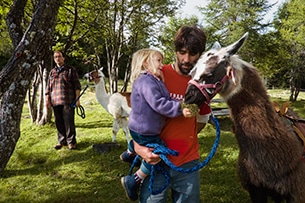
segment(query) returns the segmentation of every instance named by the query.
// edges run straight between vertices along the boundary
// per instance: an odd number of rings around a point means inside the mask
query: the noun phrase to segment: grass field
[[[0,178],[0,202],[17,203],[55,203],[59,202],[72,203],[106,203],[128,202],[120,183],[120,177],[127,174],[130,166],[119,161],[119,156],[125,149],[127,144],[122,131],[118,134],[117,141],[120,146],[112,149],[107,153],[99,153],[93,149],[92,145],[111,141],[112,119],[96,101],[93,87],[89,88],[80,100],[86,112],[85,120],[76,115],[77,139],[78,143],[77,150],[70,151],[66,148],[57,151],[53,148],[57,140],[54,122],[44,126],[38,126],[31,124],[27,110],[26,105],[22,116],[21,135],[14,152],[4,172]],[[232,123],[228,117],[220,117],[221,135],[220,144],[214,157],[208,165],[201,170],[201,201],[208,203],[245,203],[250,201],[248,195],[241,187],[236,172],[236,162],[238,154],[238,149],[235,138],[231,131]],[[204,130],[199,134],[200,152],[203,161],[211,149],[215,138],[215,127],[209,123]],[[289,97],[289,91],[273,90],[269,92],[274,100],[287,101]],[[304,93],[301,93],[297,102],[291,104],[299,114],[305,117],[304,98]]]

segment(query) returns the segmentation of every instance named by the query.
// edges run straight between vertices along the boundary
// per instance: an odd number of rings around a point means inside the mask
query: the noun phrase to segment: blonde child
[[[131,66],[132,66],[131,78],[132,86],[131,102],[132,110],[129,117],[129,125],[130,133],[134,141],[141,145],[145,146],[149,143],[156,143],[164,145],[164,142],[160,139],[159,135],[167,117],[173,118],[178,116],[193,117],[192,113],[187,108],[181,109],[181,103],[177,100],[172,99],[162,80],[163,55],[160,51],[153,49],[145,48],[134,53]],[[143,160],[140,167],[133,175],[129,175],[121,178],[121,183],[125,190],[127,196],[130,200],[134,201],[138,199],[138,190],[145,177],[150,174],[151,165]],[[131,141],[128,146],[128,150],[123,153],[120,158],[125,160],[135,156],[135,152],[133,148],[133,141]]]

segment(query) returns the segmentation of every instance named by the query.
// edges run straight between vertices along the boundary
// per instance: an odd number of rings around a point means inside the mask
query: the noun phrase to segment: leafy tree
[[[10,40],[9,34],[7,31],[7,27],[5,21],[5,17],[9,10],[9,3],[5,1],[1,1],[0,4],[0,45],[0,71],[2,68],[6,63],[9,58],[11,52],[12,53],[13,48],[11,38]]]
[[[131,55],[134,51],[140,48],[150,46],[151,41],[153,41],[158,32],[158,26],[164,22],[164,17],[174,15],[174,12],[182,5],[183,1],[169,0],[155,0],[157,1],[141,0],[132,1],[124,0],[113,0],[109,1],[103,0],[84,1],[76,0],[66,0],[64,4],[60,9],[56,30],[55,47],[63,49],[66,53],[75,59],[78,59],[78,68],[81,63],[95,67],[99,67],[103,66],[109,75],[110,91],[112,93],[118,91],[117,84],[120,75],[124,74],[124,79],[125,83],[121,91],[125,91],[129,80]]]
[[[244,60],[252,63],[259,68],[262,68],[264,63],[260,59],[260,57],[265,55],[266,51],[261,48],[266,47],[266,43],[270,39],[262,34],[270,27],[270,24],[263,21],[266,13],[273,5],[269,5],[267,0],[216,0],[214,1],[210,1],[208,5],[200,10],[204,15],[204,20],[206,23],[206,29],[209,37],[209,41],[212,43],[216,41],[223,45],[227,45],[240,38],[244,33],[249,32],[249,36],[246,44],[239,54]]]
[[[104,15],[108,8],[107,7],[108,1],[102,0],[83,1],[77,0],[65,0],[61,6],[59,10],[57,21],[53,50],[58,49],[62,50],[65,54],[71,58],[78,59],[82,60],[88,58],[90,55],[95,53],[93,48],[100,44],[104,44],[104,42],[100,40],[103,27],[104,21],[102,20]]]
[[[126,85],[129,79],[130,67],[130,62],[132,54],[134,51],[140,48],[147,47],[150,42],[146,40],[154,40],[153,36],[156,36],[158,30],[157,26],[164,21],[164,17],[173,15],[176,9],[180,7],[181,1],[167,0],[157,0],[153,1],[147,0],[138,0],[134,1],[120,0],[114,0],[110,5],[106,18],[105,24],[106,26],[104,35],[107,58],[107,66],[110,79],[110,92],[117,92],[117,83],[119,66],[118,65],[123,55],[123,45],[126,45],[125,53],[128,57],[126,69],[125,84],[124,86],[126,90]]]
[[[61,5],[58,16],[57,24],[53,42],[53,50],[61,48],[68,57],[68,62],[78,68],[80,76],[92,67],[107,67],[106,71],[111,77],[110,84],[112,84],[111,92],[117,91],[117,81],[120,75],[124,77],[125,83],[121,91],[126,91],[129,79],[131,55],[136,49],[149,46],[149,41],[146,39],[151,39],[155,34],[157,29],[153,25],[160,23],[165,15],[172,15],[180,2],[168,1],[143,2],[127,1],[116,1],[94,0],[90,1],[70,0],[65,0]],[[44,100],[43,96],[44,86],[47,80],[49,70],[53,65],[51,48],[41,63],[39,62],[30,91],[28,93],[28,104],[32,121],[38,124],[44,124],[50,120],[51,112],[46,109],[43,104]],[[35,6],[34,4],[25,4],[25,15],[20,16],[19,21],[21,22],[20,29],[24,31],[32,18],[26,14],[32,12]],[[35,3],[35,1],[30,2]]]
[[[21,20],[25,18],[23,18],[27,1],[21,0],[14,0],[6,19],[7,25],[14,48],[13,54],[8,62],[0,73],[0,98],[1,96],[0,113],[0,174],[6,166],[20,136],[20,123],[22,111],[27,90],[29,89],[32,79],[37,68],[38,63],[44,59],[50,49],[52,43],[53,33],[55,28],[56,17],[61,0],[39,0],[33,11],[33,15],[28,26],[24,31]]]
[[[301,89],[301,85],[305,80],[305,66],[304,64],[305,56],[305,6],[304,1],[300,0],[292,0],[286,2],[279,11],[278,17],[275,21],[275,27],[277,28],[278,32],[281,50],[283,54],[282,56],[286,57],[286,63],[282,65],[282,70],[289,73],[289,83],[291,92],[290,97],[290,101],[295,101]]]

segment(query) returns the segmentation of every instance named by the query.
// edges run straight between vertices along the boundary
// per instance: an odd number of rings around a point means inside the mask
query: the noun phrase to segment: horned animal
[[[185,103],[195,103],[200,106],[204,102],[208,102],[218,93],[226,102],[230,110],[230,115],[235,127],[235,135],[239,147],[238,168],[238,173],[242,186],[248,191],[250,198],[253,203],[266,203],[270,197],[274,202],[305,203],[305,163],[303,159],[304,147],[302,143],[287,120],[278,115],[270,98],[265,87],[259,72],[255,67],[241,59],[236,55],[237,51],[241,48],[249,34],[247,33],[237,41],[226,47],[221,48],[219,43],[215,43],[212,49],[201,56],[191,73],[192,77],[185,95]]]
[[[112,142],[116,142],[116,135],[121,127],[126,137],[127,144],[130,140],[128,125],[128,118],[131,110],[130,99],[130,93],[120,93],[108,94],[106,90],[104,76],[102,69],[96,69],[83,76],[89,79],[89,81],[95,83],[95,91],[97,100],[106,111],[112,115],[113,119]]]

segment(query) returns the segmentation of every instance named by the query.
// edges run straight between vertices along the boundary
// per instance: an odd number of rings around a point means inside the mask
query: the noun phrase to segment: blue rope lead
[[[207,165],[214,155],[218,146],[220,138],[220,128],[219,123],[216,117],[212,114],[212,120],[214,121],[216,128],[216,137],[212,148],[209,154],[205,160],[192,168],[186,169],[181,168],[183,167],[179,167],[170,162],[168,158],[167,159],[167,155],[177,156],[178,152],[174,150],[172,150],[162,145],[154,144],[149,144],[145,146],[149,147],[154,148],[154,149],[153,153],[158,154],[159,154],[160,158],[171,168],[176,171],[183,173],[191,173],[200,169]],[[151,169],[149,189],[151,193],[151,194],[155,195],[161,193],[169,184],[169,177],[165,170],[158,164],[159,165],[152,165]],[[165,185],[157,190],[153,191],[153,184],[155,173],[156,171],[160,171],[165,177]],[[131,174],[135,164],[139,156],[137,155],[132,164],[131,167],[129,174]]]

